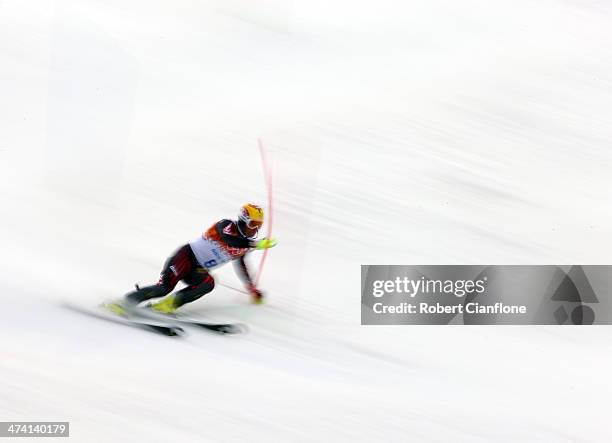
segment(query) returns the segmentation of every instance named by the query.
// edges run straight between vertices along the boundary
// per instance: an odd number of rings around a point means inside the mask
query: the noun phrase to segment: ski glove
[[[249,292],[251,295],[253,303],[258,304],[264,303],[263,302],[263,293],[252,284],[251,283],[248,287]]]
[[[264,238],[264,239],[257,241],[254,246],[256,250],[267,249],[273,247],[277,244],[276,240],[272,238]]]

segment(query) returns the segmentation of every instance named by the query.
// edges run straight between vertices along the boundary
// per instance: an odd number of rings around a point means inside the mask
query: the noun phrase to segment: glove
[[[263,297],[264,299],[263,293],[259,290],[253,285],[251,284],[248,289],[251,295],[253,303],[258,304],[262,304],[263,302]]]
[[[273,247],[277,244],[276,240],[272,238],[264,238],[264,239],[257,241],[255,245],[255,249],[259,250],[263,249],[267,249]]]

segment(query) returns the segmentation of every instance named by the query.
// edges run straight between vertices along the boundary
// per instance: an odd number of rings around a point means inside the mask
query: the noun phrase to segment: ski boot
[[[107,310],[114,314],[118,315],[122,317],[128,317],[128,311],[129,307],[126,305],[125,301],[121,299],[116,301],[107,302],[102,304],[102,307]]]
[[[175,300],[175,296],[176,295],[172,294],[155,303],[151,303],[148,307],[154,311],[164,314],[174,314],[178,307],[176,305]]]

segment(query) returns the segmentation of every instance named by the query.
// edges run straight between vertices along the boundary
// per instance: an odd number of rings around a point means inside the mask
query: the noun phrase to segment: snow
[[[612,437],[608,424],[612,335],[608,327],[360,326],[360,264],[610,264],[612,251],[612,212],[610,206],[612,151],[612,7],[604,1],[414,1],[282,1],[3,0],[0,4],[0,267],[3,314],[0,328],[0,421],[70,421],[73,441],[233,441],[608,442]],[[250,333],[230,338],[193,330],[185,339],[168,338],[79,315],[62,307],[64,301],[90,306],[125,293],[136,282],[153,283],[166,257],[221,217],[233,217],[241,203],[267,201],[257,145],[260,136],[277,163],[274,233],[280,244],[270,252],[261,284],[268,296],[267,305],[251,306],[245,296],[222,286],[185,310],[191,314],[247,322]],[[238,285],[230,265],[216,274],[218,281]]]

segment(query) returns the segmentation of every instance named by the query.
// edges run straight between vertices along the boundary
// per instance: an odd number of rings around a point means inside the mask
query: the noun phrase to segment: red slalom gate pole
[[[258,138],[258,145],[260,152],[265,181],[267,189],[268,204],[267,227],[266,237],[271,239],[273,222],[273,173],[272,168],[267,151],[264,146],[260,138]],[[257,287],[259,283],[266,260],[268,252],[268,249],[264,249],[260,262],[258,272],[255,281],[255,286]]]

